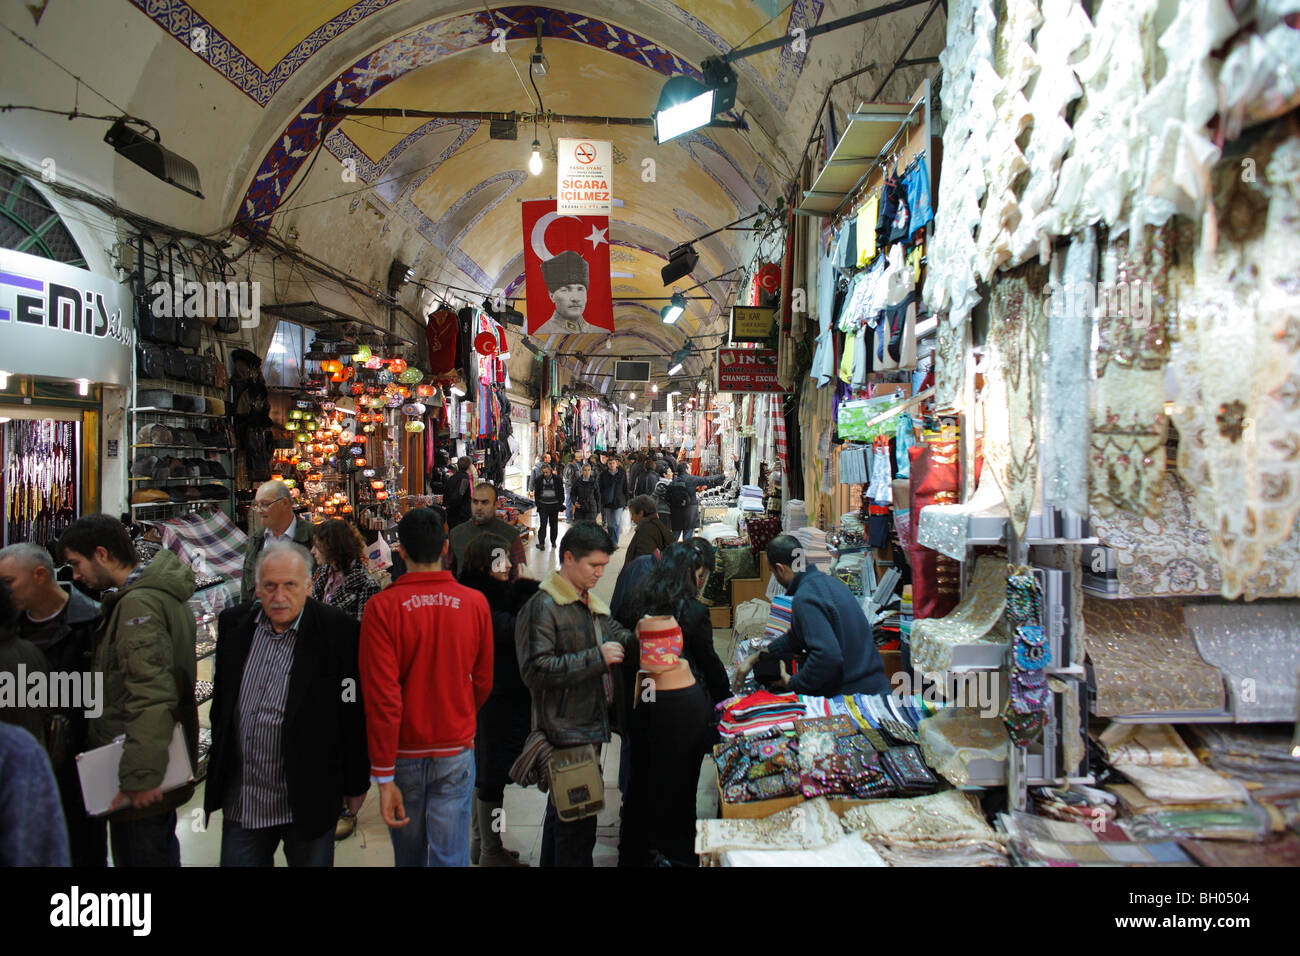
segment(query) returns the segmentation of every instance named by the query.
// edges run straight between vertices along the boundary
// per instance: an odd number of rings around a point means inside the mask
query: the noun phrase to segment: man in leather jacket
[[[546,578],[536,595],[520,610],[516,623],[515,638],[521,676],[531,692],[535,726],[557,748],[606,743],[611,739],[610,708],[617,683],[610,669],[623,661],[626,646],[635,646],[635,636],[611,617],[607,604],[592,592],[616,547],[607,532],[593,522],[577,522],[566,533],[560,544],[561,567]],[[558,820],[553,800],[548,800],[543,829],[541,866],[592,866],[597,824],[595,815],[569,824]]]

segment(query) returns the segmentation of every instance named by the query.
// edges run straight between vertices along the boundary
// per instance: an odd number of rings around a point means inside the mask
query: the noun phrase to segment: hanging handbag
[[[165,356],[163,348],[140,341],[137,345],[137,353],[138,373],[140,377],[154,379],[166,377]]]
[[[169,378],[188,381],[188,367],[186,354],[179,349],[174,347],[164,348],[165,374]]]

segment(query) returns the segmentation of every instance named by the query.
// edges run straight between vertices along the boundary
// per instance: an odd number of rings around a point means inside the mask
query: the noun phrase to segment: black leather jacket
[[[576,591],[558,571],[553,571],[518,614],[515,629],[516,650],[522,679],[531,692],[535,727],[543,731],[553,746],[563,747],[610,741],[611,731],[610,713],[605,694],[605,676],[608,672],[599,644],[614,640],[626,648],[635,646],[635,636],[611,617],[604,602],[591,593],[585,605]]]

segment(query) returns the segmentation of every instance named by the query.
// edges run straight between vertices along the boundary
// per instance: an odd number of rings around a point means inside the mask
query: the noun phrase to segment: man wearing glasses
[[[254,507],[262,528],[261,534],[250,533],[244,562],[241,589],[241,601],[249,601],[254,597],[255,585],[255,570],[258,557],[265,545],[273,541],[281,541],[299,544],[310,551],[312,532],[310,523],[306,521],[299,522],[293,512],[290,490],[282,481],[271,480],[260,484],[255,495]]]

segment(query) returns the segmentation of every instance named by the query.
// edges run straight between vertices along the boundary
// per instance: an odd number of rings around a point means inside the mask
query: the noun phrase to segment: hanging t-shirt
[[[443,308],[429,314],[426,329],[426,336],[431,366],[431,372],[434,376],[447,374],[453,371],[456,365],[456,355],[458,324],[458,317],[454,311]]]
[[[863,203],[858,212],[856,236],[857,246],[857,260],[856,264],[860,267],[865,266],[875,258],[876,252],[876,228],[878,215],[879,195],[874,194]]]

